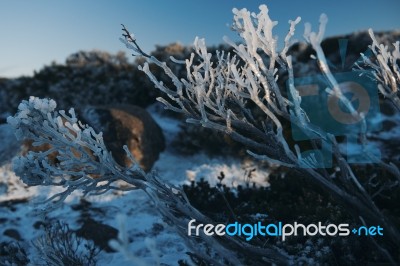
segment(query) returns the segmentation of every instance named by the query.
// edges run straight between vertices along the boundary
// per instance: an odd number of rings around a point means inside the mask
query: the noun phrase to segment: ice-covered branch
[[[294,83],[294,76],[291,56],[287,54],[291,38],[301,18],[289,22],[290,26],[288,34],[284,40],[283,50],[278,52],[277,38],[273,33],[273,28],[277,23],[268,16],[268,8],[261,4],[259,14],[251,13],[246,9],[233,9],[234,17],[233,28],[243,40],[240,44],[224,38],[225,42],[234,50],[232,54],[219,51],[215,60],[207,51],[205,41],[197,38],[193,45],[194,52],[186,61],[187,76],[179,80],[167,65],[153,57],[146,57],[147,61],[141,69],[146,73],[158,89],[164,92],[165,96],[160,100],[167,108],[184,114],[188,117],[187,122],[195,123],[214,130],[221,131],[250,148],[249,154],[256,158],[298,169],[326,190],[340,202],[356,217],[364,217],[370,222],[383,224],[390,230],[392,239],[396,242],[400,237],[398,229],[383,215],[351,168],[343,158],[334,137],[310,122],[306,113],[301,107],[301,97]],[[331,87],[327,92],[342,102],[347,110],[357,121],[361,120],[361,128],[366,127],[363,113],[358,113],[343,92],[330,70],[324,53],[321,46],[327,22],[327,16],[323,14],[320,19],[320,26],[318,32],[311,32],[311,25],[306,25],[305,38],[316,52],[320,69]],[[316,147],[315,139],[321,140],[322,149],[330,144],[334,163],[340,170],[340,182],[332,178],[323,170],[315,169],[317,162],[316,154],[304,156],[298,145],[290,145],[287,137],[283,133],[284,123],[289,121],[309,137],[311,146]],[[398,44],[395,44],[396,48],[392,54],[384,53],[385,49],[381,48],[380,62],[382,66],[376,65],[376,69],[387,69],[387,64],[398,61]],[[171,80],[175,87],[167,87],[150,72],[149,63],[160,67]],[[287,95],[278,86],[279,73],[287,70],[289,90]],[[382,76],[382,80],[393,90],[392,80],[398,76],[398,67],[391,67],[391,77]],[[396,177],[397,171],[393,165],[386,165]],[[255,119],[255,110],[259,116]],[[366,156],[373,156],[366,151]],[[362,136],[364,145],[366,138]]]
[[[187,115],[187,122],[196,124],[225,133],[248,147],[248,153],[255,158],[294,168],[322,187],[348,210],[355,217],[372,224],[378,224],[385,228],[390,244],[399,245],[400,234],[398,229],[375,204],[373,198],[394,183],[387,183],[374,194],[369,192],[343,157],[335,137],[310,122],[306,113],[301,107],[301,97],[295,86],[292,59],[288,52],[292,37],[300,18],[289,22],[289,32],[283,42],[283,50],[278,52],[278,39],[273,33],[273,28],[278,23],[270,19],[267,6],[261,4],[259,14],[251,13],[247,9],[234,10],[234,28],[243,40],[240,44],[224,38],[234,53],[219,52],[214,56],[208,52],[204,39],[196,38],[193,45],[193,53],[184,61],[187,77],[180,79],[166,63],[144,52],[133,35],[123,26],[123,43],[137,55],[143,55],[147,61],[140,68],[165,96],[158,99],[166,108]],[[20,104],[18,113],[7,121],[16,129],[17,137],[29,139],[35,146],[47,145],[47,150],[40,152],[31,151],[15,159],[14,164],[16,172],[27,185],[61,186],[66,190],[48,199],[59,204],[75,190],[80,190],[85,194],[100,194],[112,189],[120,189],[117,182],[122,181],[128,184],[128,189],[142,189],[151,198],[162,215],[196,252],[198,257],[211,264],[241,264],[243,257],[257,258],[259,262],[286,264],[290,262],[291,257],[267,243],[261,249],[235,237],[223,237],[217,238],[201,235],[197,238],[187,236],[187,222],[193,219],[201,223],[213,223],[192,206],[181,189],[162,182],[154,172],[145,174],[136,163],[129,168],[118,165],[106,148],[102,135],[78,120],[73,109],[68,112],[56,111],[55,101],[33,98]],[[395,43],[395,49],[391,54],[385,46],[378,45],[372,34],[373,42],[372,48],[377,57],[377,62],[366,61],[376,72],[376,76],[381,82],[381,92],[396,102],[399,83],[399,43]],[[323,148],[329,142],[336,170],[332,177],[327,171],[316,168],[318,154],[303,155],[300,146],[289,141],[284,128],[290,122],[307,135],[313,148],[317,146],[315,139],[319,139]],[[364,116],[356,112],[341,90],[327,63],[321,44],[328,19],[324,14],[320,20],[320,27],[317,33],[311,31],[311,27],[307,26],[305,36],[316,52],[320,69],[332,87],[329,92],[342,101],[353,116]],[[285,93],[278,85],[278,74],[287,71],[289,92]],[[150,64],[160,68],[171,82],[164,83],[151,71]],[[380,163],[382,167],[398,179],[399,171],[396,165]],[[117,247],[126,251],[123,241]],[[172,60],[180,65],[181,61]]]
[[[321,71],[326,78],[329,83],[331,88],[326,90],[330,94],[341,101],[347,110],[353,117],[357,121],[359,120],[366,121],[360,118],[363,114],[358,113],[354,108],[350,101],[344,96],[342,90],[339,85],[335,78],[331,72],[326,58],[321,45],[324,36],[326,25],[328,21],[326,14],[322,14],[320,17],[320,23],[318,32],[311,32],[311,26],[308,22],[305,27],[304,38],[310,43],[312,47],[315,51],[317,55],[317,59],[319,67]]]
[[[372,30],[373,29],[369,29],[369,34],[372,40],[372,43],[369,47],[372,51],[376,59],[374,60],[361,53],[365,66],[373,69],[374,76],[380,83],[378,86],[380,92],[386,97],[390,99],[398,110],[400,111],[400,101],[399,97],[400,79],[400,47],[400,41],[393,43],[393,48],[391,52],[389,46],[387,46],[378,42]],[[364,69],[364,66],[358,65],[358,68]]]
[[[300,105],[284,97],[277,84],[277,67],[292,70],[290,58],[287,53],[291,38],[300,19],[289,21],[290,29],[284,41],[285,48],[279,53],[277,49],[277,38],[273,35],[272,31],[276,23],[269,18],[267,6],[261,5],[259,14],[252,14],[246,9],[238,10],[234,8],[234,29],[239,33],[243,40],[244,44],[237,44],[225,38],[226,42],[234,49],[234,55],[218,52],[216,61],[207,51],[206,42],[202,39],[196,38],[193,47],[194,52],[186,61],[187,78],[179,80],[167,65],[153,57],[147,57],[149,62],[161,67],[176,87],[170,88],[156,78],[150,70],[148,63],[139,68],[146,73],[158,89],[166,93],[167,98],[158,99],[169,109],[185,114],[190,122],[197,123],[205,127],[224,132],[240,142],[245,143],[248,147],[257,151],[263,150],[280,151],[281,156],[278,160],[285,164],[297,164],[296,157],[282,136],[282,127],[281,118],[288,119],[292,116],[297,117],[293,119],[294,123],[305,123],[305,113],[301,109]],[[254,103],[265,115],[265,121],[261,124],[254,123],[253,112],[249,106],[250,102]],[[126,36],[131,36],[128,30],[124,29],[125,42],[133,42]],[[270,124],[268,132],[263,130],[263,123]],[[290,113],[289,109],[294,106],[296,110],[294,114]],[[320,136],[325,133],[319,132]]]
[[[286,254],[272,247],[268,246],[260,250],[250,245],[246,247],[242,240],[231,237],[225,237],[218,239],[202,235],[198,238],[188,238],[186,229],[188,221],[192,219],[205,223],[213,223],[210,219],[199,212],[196,208],[192,207],[182,189],[160,181],[154,172],[146,174],[135,162],[132,156],[128,154],[133,163],[132,167],[127,168],[117,164],[105,146],[101,133],[97,133],[90,127],[81,123],[76,116],[73,108],[67,113],[56,110],[56,103],[52,100],[32,97],[27,101],[22,102],[16,115],[8,118],[8,123],[14,127],[18,138],[31,140],[34,146],[46,145],[47,150],[39,151],[30,151],[25,155],[17,157],[13,163],[16,174],[29,186],[60,186],[66,189],[62,192],[51,196],[46,200],[52,203],[41,209],[48,211],[57,208],[73,191],[81,191],[85,194],[97,195],[115,189],[127,190],[142,189],[152,200],[161,214],[197,253],[198,257],[207,262],[217,265],[227,262],[234,265],[239,264],[244,253],[260,256],[262,252],[269,262],[281,263],[286,262],[290,259]],[[243,254],[237,254],[229,249],[233,246],[240,246]],[[211,248],[217,252],[211,258],[207,251]],[[119,185],[120,180],[127,184],[128,188],[122,189]]]
[[[144,173],[139,167],[124,169],[116,163],[104,144],[102,133],[98,134],[90,127],[81,123],[77,118],[73,108],[67,113],[63,111],[55,111],[56,103],[52,100],[42,99],[31,97],[28,101],[24,101],[20,104],[18,113],[13,117],[8,117],[8,123],[14,127],[18,138],[30,140],[34,146],[50,145],[47,150],[39,152],[30,151],[24,156],[15,157],[13,164],[15,171],[27,185],[34,186],[40,185],[49,186],[60,186],[66,188],[63,192],[52,196],[50,200],[61,202],[76,189],[82,190],[83,194],[101,194],[110,189],[118,189],[113,183],[118,180],[122,180],[131,184],[131,189],[143,186]]]

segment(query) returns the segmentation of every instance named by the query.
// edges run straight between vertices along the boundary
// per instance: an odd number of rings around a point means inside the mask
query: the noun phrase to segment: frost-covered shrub
[[[384,43],[379,43],[371,28],[369,34],[372,40],[370,47],[376,59],[372,61],[366,54],[362,54],[364,66],[357,66],[362,69],[367,67],[373,69],[375,79],[379,81],[378,87],[383,96],[389,98],[400,112],[400,101],[399,97],[400,81],[400,40],[393,43],[393,48],[383,44]]]
[[[375,183],[373,178],[359,178],[341,154],[335,138],[310,122],[307,114],[300,105],[302,99],[295,87],[292,58],[288,53],[291,38],[300,19],[289,21],[290,29],[283,42],[283,51],[278,51],[277,37],[272,34],[276,23],[269,18],[267,6],[261,5],[259,14],[251,13],[245,9],[240,10],[234,9],[234,28],[242,39],[241,45],[225,39],[233,52],[217,51],[214,57],[207,51],[205,40],[196,38],[193,47],[194,52],[184,61],[172,58],[173,62],[185,67],[187,77],[179,78],[167,64],[142,51],[132,34],[124,26],[123,33],[126,46],[147,60],[140,69],[144,71],[157,88],[164,93],[164,98],[157,98],[169,109],[187,116],[187,122],[225,133],[248,148],[248,153],[255,158],[295,169],[301,175],[307,177],[342,205],[344,209],[362,224],[378,224],[385,229],[385,238],[376,241],[379,247],[378,251],[390,262],[395,263],[400,237],[397,223],[375,203],[374,198],[378,195],[390,194],[399,184],[400,175],[397,166],[392,163],[378,162],[389,176],[385,183]],[[60,203],[75,190],[81,190],[86,194],[100,194],[112,189],[121,189],[116,183],[121,180],[128,184],[128,189],[143,189],[153,201],[162,215],[182,236],[193,250],[192,254],[197,260],[211,264],[241,264],[245,262],[259,265],[264,263],[289,264],[297,261],[296,257],[288,254],[281,248],[266,242],[254,245],[239,237],[209,237],[202,235],[197,238],[187,236],[186,228],[189,220],[195,219],[200,223],[213,223],[212,219],[204,215],[191,205],[182,189],[161,182],[154,173],[145,174],[135,163],[130,169],[117,165],[104,145],[101,135],[79,122],[73,109],[67,113],[55,110],[55,103],[50,100],[32,98],[28,101],[23,101],[17,114],[7,120],[16,130],[17,136],[32,139],[37,146],[46,143],[55,148],[46,152],[31,152],[15,160],[16,171],[28,185],[63,186],[65,190],[49,199]],[[316,156],[303,156],[301,145],[291,145],[284,130],[284,121],[293,123],[308,136],[318,136],[322,143],[327,142],[333,145],[334,168],[330,169],[317,168]],[[327,19],[323,14],[318,32],[313,32],[307,27],[305,37],[315,51],[320,70],[332,86],[329,93],[341,100],[345,108],[356,118],[362,117],[345,97],[329,69],[321,44]],[[277,84],[281,72],[287,72],[289,88],[288,94]],[[160,81],[153,71],[158,67],[169,78],[169,82]],[[49,164],[48,155],[57,150],[57,163]],[[369,189],[373,186],[380,188],[373,195]],[[312,140],[311,145],[318,147],[318,143]],[[364,144],[367,138],[362,135]]]
[[[26,156],[16,157],[13,163],[15,172],[27,184],[31,186],[44,185],[62,186],[67,188],[62,197],[57,200],[61,202],[74,190],[78,188],[84,189],[85,193],[100,193],[108,189],[110,184],[119,179],[121,168],[114,160],[107,150],[101,133],[97,134],[92,128],[81,123],[76,117],[74,109],[70,110],[68,115],[65,111],[56,111],[56,101],[32,97],[27,101],[23,101],[19,106],[19,112],[13,117],[8,117],[8,123],[16,129],[16,135],[18,139],[26,139],[32,141],[33,146],[48,144],[50,148],[45,152],[29,151]],[[52,161],[49,157],[54,157],[55,152],[57,161]],[[140,169],[132,168],[133,171],[138,171],[142,174]]]
[[[30,261],[26,252],[19,244],[18,242],[1,242],[0,245],[0,266],[28,265]]]
[[[157,177],[156,172],[146,173],[139,167],[125,146],[125,150],[134,164],[129,168],[118,165],[104,145],[102,134],[83,124],[78,120],[72,108],[68,114],[64,111],[56,111],[56,104],[53,100],[31,97],[28,101],[24,101],[20,104],[18,113],[13,117],[8,117],[8,123],[14,127],[18,138],[23,138],[33,141],[33,145],[49,144],[52,148],[45,152],[37,151],[29,151],[27,155],[16,157],[13,164],[16,172],[27,186],[59,186],[65,190],[52,196],[47,200],[51,203],[42,207],[42,211],[46,212],[58,207],[73,191],[78,190],[82,191],[84,195],[98,195],[111,190],[122,190],[126,191],[138,189],[144,190],[154,203],[164,218],[187,242],[196,252],[194,256],[209,263],[219,264],[223,263],[238,264],[244,257],[251,256],[255,257],[255,261],[285,262],[290,259],[285,252],[267,244],[261,250],[246,243],[244,239],[231,238],[226,236],[216,239],[202,235],[198,238],[188,238],[186,230],[187,224],[192,218],[200,222],[207,223],[213,222],[191,205],[182,189],[162,182]],[[51,163],[49,158],[55,150],[57,161]],[[126,184],[121,187],[121,182]]]
[[[295,86],[292,56],[288,54],[292,36],[301,18],[289,22],[290,30],[283,42],[283,49],[278,52],[278,40],[273,33],[273,29],[277,22],[271,20],[266,6],[261,4],[259,14],[251,13],[245,9],[239,10],[233,9],[234,19],[233,28],[241,37],[243,43],[237,44],[225,37],[225,41],[235,50],[232,54],[217,50],[217,63],[211,61],[212,56],[207,49],[204,39],[195,38],[194,51],[185,61],[170,58],[174,62],[186,66],[187,76],[180,80],[166,63],[143,52],[135,39],[127,29],[123,26],[123,41],[129,49],[142,56],[149,62],[158,66],[171,80],[172,86],[158,79],[146,61],[141,68],[164,95],[158,99],[166,108],[187,116],[187,122],[225,133],[237,141],[247,146],[249,154],[258,159],[296,169],[325,190],[340,203],[363,224],[381,224],[387,232],[380,250],[389,261],[394,262],[392,256],[400,246],[392,247],[390,243],[400,243],[400,234],[396,220],[383,213],[384,206],[378,206],[374,200],[377,195],[389,195],[399,186],[400,172],[396,164],[380,161],[366,148],[368,140],[365,133],[361,134],[362,155],[379,162],[379,166],[389,173],[389,179],[379,184],[380,189],[375,193],[370,193],[370,188],[375,186],[371,178],[357,177],[354,172],[355,168],[349,165],[341,152],[336,137],[310,122],[309,115],[301,106],[302,97]],[[332,97],[337,98],[353,119],[363,120],[365,114],[357,112],[349,100],[345,97],[344,92],[332,73],[321,45],[328,17],[323,14],[320,19],[320,26],[318,32],[313,32],[307,23],[304,36],[314,51],[320,72],[326,80],[329,87],[326,92]],[[387,47],[379,46],[375,40],[372,46],[379,63],[376,67],[378,80],[387,87],[391,86],[393,94],[397,97],[399,82],[398,77],[398,42],[393,53],[388,53]],[[293,145],[284,131],[284,125],[289,121],[311,140],[309,145],[315,149],[313,154],[303,152],[308,150],[297,144]],[[333,155],[333,166],[330,170],[318,166],[318,160],[327,152]],[[288,94],[279,85],[280,74],[287,72]],[[263,119],[255,114],[255,110],[262,114]],[[365,131],[365,121],[361,126]],[[374,62],[369,65],[374,67]]]
[[[37,258],[35,258],[35,265],[58,266],[94,266],[97,262],[97,256],[100,251],[94,244],[94,243],[77,236],[76,233],[69,229],[69,225],[59,222],[48,226],[47,226],[43,235],[33,241],[33,245],[36,252]]]

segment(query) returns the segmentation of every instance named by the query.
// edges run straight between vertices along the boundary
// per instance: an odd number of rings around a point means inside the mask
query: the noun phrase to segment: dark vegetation
[[[270,187],[255,187],[250,183],[244,187],[240,186],[235,190],[224,185],[223,172],[219,175],[220,183],[216,187],[212,187],[203,179],[184,186],[184,190],[192,204],[201,211],[218,223],[226,224],[237,221],[243,224],[247,223],[252,224],[260,222],[265,225],[272,223],[276,224],[280,222],[293,224],[294,222],[308,224],[321,222],[322,225],[348,223],[352,227],[363,226],[356,220],[327,194],[317,186],[309,182],[307,178],[300,175],[297,171],[280,167],[269,178]],[[268,237],[260,236],[251,240],[256,246],[262,246],[264,242],[272,243],[290,254],[298,257],[297,263],[307,265],[312,261],[325,265],[375,265],[385,262],[385,258],[376,250],[376,246],[370,241],[366,241],[366,236],[355,236],[351,234],[347,237],[338,237],[305,236],[289,237],[283,243],[279,237]],[[392,205],[385,205],[389,211],[398,216],[398,208]],[[396,250],[386,247],[395,254]]]
[[[56,266],[62,265],[67,266],[67,265],[86,266],[92,266],[96,265],[97,261],[96,255],[101,251],[96,247],[92,241],[88,241],[81,237],[71,230],[67,224],[59,222],[58,222],[45,226],[45,233],[40,237],[34,241],[33,245],[38,255],[36,261],[37,265]]]
[[[24,250],[18,242],[13,241],[11,242],[1,242],[0,245],[0,266],[13,265],[27,265],[30,261],[28,258],[26,251]]]

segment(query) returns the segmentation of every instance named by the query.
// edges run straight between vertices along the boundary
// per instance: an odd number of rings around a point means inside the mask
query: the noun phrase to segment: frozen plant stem
[[[190,204],[182,189],[165,183],[158,179],[156,173],[152,172],[147,174],[138,166],[126,147],[126,151],[134,164],[129,168],[124,167],[117,164],[105,146],[101,133],[97,134],[91,127],[82,124],[77,118],[72,108],[68,113],[56,110],[56,103],[52,100],[31,97],[28,101],[22,102],[16,115],[8,118],[8,123],[14,127],[18,138],[32,140],[34,146],[49,144],[51,148],[46,152],[40,152],[29,151],[27,155],[18,157],[13,162],[15,172],[28,186],[59,186],[66,189],[62,192],[54,195],[49,198],[50,203],[42,210],[46,212],[58,207],[74,190],[80,190],[86,195],[98,195],[111,190],[130,190],[141,189],[151,198],[162,215],[187,242],[188,246],[195,250],[196,256],[209,263],[217,265],[228,263],[235,265],[240,264],[242,258],[248,256],[255,256],[271,263],[285,263],[291,258],[282,251],[271,246],[260,249],[244,242],[239,239],[225,236],[218,239],[202,235],[198,238],[187,236],[187,223],[192,219],[205,223],[213,223],[210,219],[202,214]],[[126,183],[129,187],[121,189],[116,181]],[[49,158],[55,154],[58,162],[54,162]],[[214,253],[211,257],[209,253],[211,248]],[[232,250],[241,250],[240,254],[232,251]]]
[[[291,56],[287,54],[291,38],[300,19],[289,21],[290,29],[284,40],[284,46],[281,52],[277,52],[277,40],[272,31],[277,22],[270,20],[267,6],[261,5],[259,14],[251,13],[245,9],[233,9],[234,17],[233,28],[243,40],[241,44],[235,43],[227,38],[223,38],[234,50],[234,54],[227,54],[222,51],[218,51],[215,59],[208,53],[204,39],[196,38],[193,45],[194,51],[186,61],[186,78],[178,79],[165,62],[161,62],[156,58],[143,53],[147,61],[140,69],[146,73],[155,86],[167,96],[157,99],[164,104],[166,109],[185,114],[188,122],[226,133],[234,139],[246,145],[249,149],[248,153],[256,158],[289,167],[296,168],[322,187],[348,210],[348,212],[368,224],[380,224],[385,228],[388,246],[394,245],[399,249],[400,237],[399,229],[382,212],[374,203],[373,197],[355,174],[340,152],[335,138],[310,122],[305,111],[300,107],[301,99],[295,87]],[[333,146],[334,167],[338,169],[336,179],[329,176],[325,170],[316,168],[314,157],[303,158],[299,146],[290,147],[283,133],[282,120],[290,121],[312,139],[320,139],[322,143],[328,143]],[[387,48],[377,43],[370,31],[373,41],[372,48],[378,59],[378,63],[369,63],[376,71],[376,77],[380,83],[381,92],[395,103],[399,103],[397,94],[400,82],[398,62],[399,56],[399,41],[395,45],[395,50],[391,53],[387,53]],[[328,92],[338,97],[355,118],[364,115],[357,112],[343,93],[329,68],[321,45],[327,21],[326,15],[321,15],[319,32],[311,32],[311,25],[306,25],[305,37],[317,54],[317,60],[321,71],[333,88]],[[389,186],[398,187],[400,178],[399,171],[396,165],[380,161],[380,165],[392,174]],[[288,72],[290,97],[283,96],[277,82],[279,70]],[[149,63],[159,66],[171,80],[174,87],[170,87],[157,79],[150,70]],[[258,122],[253,118],[249,103],[255,105],[264,115],[264,121]],[[128,48],[133,47],[129,38],[121,38]],[[140,50],[135,40],[135,51]],[[364,146],[366,141],[366,136],[362,136]],[[374,156],[365,151],[366,156]],[[124,32],[130,32],[124,27]]]
[[[301,98],[294,85],[294,76],[291,56],[287,54],[296,25],[300,22],[300,17],[291,22],[282,51],[278,52],[277,38],[273,34],[273,28],[277,23],[269,18],[267,6],[261,5],[259,14],[251,13],[247,9],[234,10],[234,29],[242,39],[242,44],[237,44],[225,37],[226,42],[234,49],[233,53],[217,52],[215,60],[207,50],[205,40],[196,38],[193,46],[194,52],[185,61],[187,76],[181,79],[176,76],[167,64],[144,52],[139,46],[134,36],[123,25],[123,42],[138,55],[143,56],[147,61],[141,68],[159,90],[165,93],[165,98],[157,98],[168,109],[185,114],[188,122],[225,133],[248,147],[248,153],[258,159],[297,169],[323,188],[345,207],[347,211],[367,224],[379,225],[385,228],[385,243],[379,251],[385,256],[391,255],[384,246],[393,246],[398,249],[400,242],[399,229],[382,212],[375,204],[366,186],[355,174],[340,152],[335,138],[311,123],[306,113],[300,106]],[[31,152],[14,160],[15,171],[27,185],[62,186],[64,191],[49,198],[50,202],[61,204],[74,190],[80,190],[86,195],[97,195],[113,189],[122,189],[115,183],[121,181],[128,184],[127,190],[142,189],[149,195],[162,215],[184,239],[200,259],[210,264],[221,265],[228,263],[234,265],[242,264],[246,258],[253,258],[254,264],[273,263],[280,265],[293,263],[295,259],[271,244],[246,242],[242,238],[225,236],[218,238],[201,235],[197,238],[187,236],[187,222],[193,219],[204,224],[213,222],[192,206],[181,189],[167,184],[159,180],[154,172],[146,174],[135,162],[131,168],[119,166],[105,147],[102,135],[78,120],[73,109],[68,112],[56,111],[56,103],[52,100],[33,98],[22,102],[16,115],[8,118],[8,123],[16,129],[17,137],[32,140],[34,145],[49,144],[51,148],[46,152]],[[332,143],[335,166],[338,170],[333,178],[323,169],[316,169],[314,157],[302,157],[300,146],[291,147],[283,132],[283,121],[290,121],[312,139],[320,139],[322,143]],[[392,93],[397,92],[399,85],[397,60],[399,55],[397,42],[395,51],[389,56],[385,49],[375,48],[377,55],[382,54],[382,60],[374,65],[383,93],[390,89]],[[319,33],[312,33],[309,27],[306,36],[316,51],[321,70],[333,86],[332,92],[341,99],[354,116],[360,116],[344,98],[340,89],[326,64],[320,44],[323,37],[326,20],[322,15]],[[400,177],[396,164],[380,162],[380,166],[391,174],[392,178],[379,193],[387,188],[398,186]],[[288,71],[289,97],[284,95],[278,85],[279,71]],[[171,80],[173,85],[169,86],[159,80],[150,70],[149,63],[159,67]],[[249,106],[251,102],[264,116],[257,120]],[[391,60],[397,65],[387,67],[383,64]],[[57,163],[48,158],[55,155]],[[395,58],[388,61],[384,58]]]
[[[372,44],[369,46],[375,57],[375,61],[365,55],[361,53],[363,60],[364,66],[357,65],[357,68],[363,70],[369,68],[373,70],[373,74],[376,80],[380,83],[378,86],[380,92],[386,97],[390,99],[399,112],[400,110],[400,101],[399,97],[400,79],[400,65],[399,67],[400,59],[400,41],[393,43],[393,49],[391,52],[389,47],[379,43],[378,42],[372,30],[373,29],[369,29],[369,34],[372,40]]]

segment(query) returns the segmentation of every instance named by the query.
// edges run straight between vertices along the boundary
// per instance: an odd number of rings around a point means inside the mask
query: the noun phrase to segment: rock
[[[123,148],[125,144],[144,171],[149,171],[158,157],[160,152],[164,150],[165,146],[164,136],[161,129],[146,110],[140,107],[131,105],[122,105],[118,106],[92,107],[84,109],[79,117],[83,122],[89,124],[97,132],[103,132],[103,136],[106,147],[111,151],[112,155],[117,163],[123,166],[131,166],[132,162],[127,156]],[[49,150],[52,146],[46,143],[39,146],[32,146],[32,139],[23,141],[22,154],[27,154],[28,151],[41,152]],[[53,163],[58,163],[57,157],[59,152],[54,152],[48,155],[49,161]],[[80,156],[79,152],[76,152],[76,157]]]
[[[47,152],[51,149],[53,148],[52,144],[46,142],[40,145],[33,145],[34,140],[30,139],[25,139],[22,141],[21,150],[21,155],[26,156],[30,150],[31,151],[37,153]],[[48,163],[54,166],[60,163],[58,159],[59,154],[60,156],[58,149],[47,154]],[[79,150],[74,148],[71,148],[72,154],[77,158],[81,158],[83,152]],[[82,147],[86,154],[88,154],[93,160],[97,160],[96,159],[89,147]],[[97,174],[90,174],[88,175],[94,178],[96,178],[100,176]],[[68,121],[64,118],[61,118],[62,121],[64,125]],[[76,137],[76,133],[71,130],[69,130],[70,133]],[[76,170],[81,170],[81,169],[78,165],[78,169],[73,169]]]
[[[108,242],[113,239],[118,239],[118,230],[110,226],[94,220],[90,218],[87,219],[83,220],[83,224],[81,228],[76,231],[76,235],[84,238],[88,240],[92,240],[96,246],[100,247],[103,250],[109,253],[112,252],[116,252],[111,248],[109,247]]]
[[[127,156],[123,148],[125,144],[139,164],[145,171],[149,171],[165,147],[165,140],[161,129],[146,110],[140,107],[131,105],[121,105],[117,106],[93,107],[85,109],[82,115],[84,120],[98,132],[103,132],[104,141],[107,147],[111,152],[117,163],[124,166],[131,166],[132,162]]]
[[[6,229],[3,233],[4,236],[7,236],[14,239],[18,241],[21,241],[22,239],[20,234],[17,230],[13,229]]]
[[[13,212],[15,212],[17,209],[19,204],[23,204],[27,203],[29,199],[27,198],[23,198],[17,199],[19,198],[13,198],[15,199],[10,199],[5,201],[1,201],[0,204],[0,208],[6,208]]]

